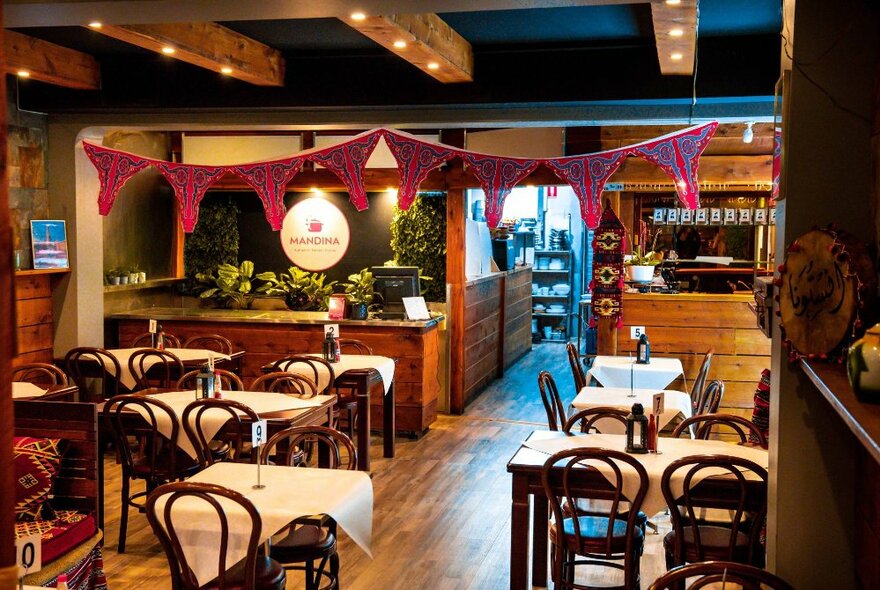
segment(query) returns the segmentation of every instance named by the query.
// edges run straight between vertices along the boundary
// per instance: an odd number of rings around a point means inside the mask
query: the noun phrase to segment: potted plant
[[[648,236],[647,225],[644,221],[640,221],[639,239],[631,255],[625,261],[628,276],[631,281],[643,283],[650,283],[653,278],[655,268],[663,259],[663,254],[656,250],[657,242],[660,234],[659,230],[655,233],[649,251],[647,247]]]
[[[115,286],[120,284],[121,276],[122,272],[119,268],[115,268],[106,272],[105,277],[107,284]]]
[[[252,281],[254,266],[252,261],[244,261],[238,266],[227,264],[222,264],[217,267],[216,273],[196,273],[196,279],[207,286],[198,296],[203,299],[212,299],[216,302],[227,307],[242,309],[248,309],[255,298],[252,293],[253,285]]]
[[[139,267],[136,263],[127,268],[128,280],[129,284],[137,284],[139,280]]]
[[[256,291],[269,296],[278,296],[283,297],[288,308],[297,311],[326,311],[328,307],[328,298],[333,292],[336,281],[326,283],[326,275],[309,272],[292,265],[286,273],[276,274],[270,271],[258,274],[256,278],[264,282]]]
[[[351,311],[350,319],[366,319],[368,315],[368,309],[373,300],[375,295],[374,288],[375,279],[369,269],[365,268],[358,273],[349,275],[347,284],[345,282],[345,292],[350,303]]]

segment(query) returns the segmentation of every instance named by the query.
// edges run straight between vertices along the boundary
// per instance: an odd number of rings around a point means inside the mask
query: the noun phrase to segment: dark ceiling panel
[[[701,0],[699,4],[700,9],[699,32],[701,36],[721,36],[767,34],[778,34],[782,27],[782,9],[780,0]]]
[[[45,27],[14,29],[18,32],[48,41],[66,47],[90,54],[98,58],[111,56],[142,57],[155,54],[147,50],[109,37],[81,26],[66,26],[62,27]]]
[[[322,18],[318,19],[244,21],[224,22],[222,24],[238,32],[255,39],[284,52],[320,51],[341,52],[356,50],[383,50],[372,41],[336,18]]]

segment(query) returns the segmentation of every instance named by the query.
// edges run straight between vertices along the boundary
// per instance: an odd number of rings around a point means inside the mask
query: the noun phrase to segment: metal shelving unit
[[[561,313],[539,312],[533,311],[533,317],[538,318],[538,333],[542,335],[545,325],[555,329],[561,326],[565,328],[565,337],[561,340],[541,338],[542,342],[566,343],[570,337],[572,309],[572,300],[575,290],[573,283],[573,258],[571,250],[535,250],[535,268],[533,268],[533,281],[540,287],[552,288],[552,286],[560,283],[568,285],[570,289],[568,295],[548,295],[532,294],[533,304],[543,303],[548,306],[553,303],[562,303],[565,307],[565,311]],[[559,258],[563,259],[564,269],[538,269],[539,259],[546,259]]]

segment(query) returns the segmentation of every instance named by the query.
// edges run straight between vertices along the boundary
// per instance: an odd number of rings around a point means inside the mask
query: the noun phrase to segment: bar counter
[[[396,359],[395,381],[397,431],[422,434],[436,418],[438,397],[440,393],[440,361],[438,343],[439,326],[445,318],[441,316],[421,321],[399,320],[327,320],[327,312],[299,312],[279,310],[247,310],[157,307],[114,314],[107,318],[107,333],[118,337],[119,344],[125,345],[137,335],[146,332],[148,319],[156,319],[166,331],[183,340],[199,334],[219,334],[229,339],[234,348],[248,352],[242,362],[241,376],[246,384],[261,374],[261,366],[288,355],[320,352],[324,337],[323,326],[327,324],[339,324],[340,337],[360,340],[370,346],[375,354]],[[382,395],[371,395],[371,419],[374,424],[382,424]]]

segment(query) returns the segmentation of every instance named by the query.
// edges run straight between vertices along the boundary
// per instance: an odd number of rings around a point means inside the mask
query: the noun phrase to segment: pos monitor
[[[374,292],[379,295],[380,301],[383,305],[383,311],[381,315],[382,319],[405,319],[405,314],[402,297],[416,297],[420,295],[419,282],[419,268],[414,266],[375,266],[370,269],[375,279]]]

